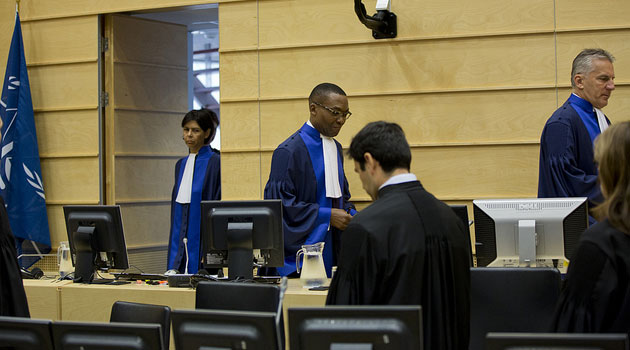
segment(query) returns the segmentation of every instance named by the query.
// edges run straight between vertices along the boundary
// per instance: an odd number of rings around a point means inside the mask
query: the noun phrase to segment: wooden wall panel
[[[427,190],[442,200],[456,200],[486,198],[505,198],[536,197],[538,177],[538,163],[539,149],[538,145],[513,146],[495,146],[437,147],[418,147],[412,148],[412,156],[411,171],[416,174]],[[358,176],[353,170],[353,164],[352,160],[346,160],[345,169],[353,199],[363,201],[370,199],[361,186],[361,182]]]
[[[444,90],[496,88],[521,86],[532,87],[553,86],[555,80],[553,34],[526,36],[512,36],[477,39],[456,39],[397,43],[306,48],[302,49],[261,51],[260,63],[261,75],[261,98],[290,97],[307,93],[317,84],[324,81],[337,82],[349,94]]]
[[[41,112],[35,113],[35,126],[37,131],[37,135],[40,157],[98,156],[99,152],[98,137],[99,130],[98,119],[98,110],[92,110],[65,111],[47,112]]]
[[[8,54],[15,24],[15,12],[16,10],[15,3],[10,1],[0,1],[0,69],[1,73],[5,71]],[[24,21],[22,17],[20,21]],[[3,73],[1,77],[5,77]]]
[[[187,91],[186,68],[155,66],[119,63],[114,66],[115,81],[114,98],[117,109],[137,109],[144,110],[183,113],[187,112],[184,107],[187,100]]]
[[[571,66],[573,60],[582,49],[587,48],[603,48],[610,52],[616,59],[616,63],[614,65],[616,78],[615,83],[630,83],[630,48],[630,28],[621,30],[594,31],[563,33],[559,33],[557,38],[558,52],[558,86],[570,86]]]
[[[149,247],[162,245],[168,240],[170,224],[170,202],[164,202],[162,203],[130,204],[121,204],[121,210],[127,246],[129,248]]]
[[[52,245],[56,247],[58,246],[58,242],[63,241],[68,241],[65,219],[63,211],[63,205],[55,205],[47,204],[47,212]],[[98,204],[97,202],[95,203],[88,203],[91,204]]]
[[[22,26],[26,60],[28,65],[38,64],[61,63],[83,61],[97,61],[99,53],[98,42],[98,16],[90,16],[29,22],[24,22]]]
[[[183,36],[186,36],[187,30],[185,26],[172,24],[168,24],[151,20],[143,20],[138,18],[125,16],[113,16],[114,25],[119,29],[114,32],[113,38],[117,46],[114,52],[114,62],[141,62],[145,64],[166,65],[170,67],[176,66],[186,69],[188,58],[180,53],[187,52],[187,42],[179,39]],[[124,40],[130,33],[134,33],[136,40]],[[138,21],[143,21],[143,25],[137,25]]]
[[[402,40],[412,38],[463,36],[530,32],[553,31],[554,22],[553,13],[553,2],[547,0],[521,1],[484,0],[472,2],[431,0],[427,1],[407,0],[392,1],[392,10],[398,17],[398,34],[395,40]],[[373,41],[371,32],[358,21],[352,2],[333,0],[310,1],[306,0],[289,1],[281,0],[259,1],[260,13],[260,48],[295,46],[342,44],[354,42]],[[364,1],[368,14],[372,15],[375,11],[375,1]],[[279,16],[292,20],[279,20]]]
[[[221,97],[221,102],[235,100],[252,100],[258,98],[259,94],[258,53],[254,51],[247,51],[243,52],[228,52],[220,53],[219,57],[220,61],[220,75]]]
[[[42,173],[47,204],[92,203],[100,198],[99,189],[99,169],[97,157],[85,157],[83,158],[47,158],[41,159],[41,163]]]
[[[29,67],[29,77],[34,110],[50,109],[61,110],[80,108],[96,108],[98,105],[98,65],[95,61],[94,63],[85,63]]]
[[[626,0],[611,0],[601,1],[579,0],[555,0],[556,16],[556,23],[557,29],[562,31],[592,28],[598,29],[619,27],[628,28],[628,13],[630,13],[630,3]]]
[[[181,121],[184,115],[180,113],[165,113],[124,110],[120,110],[116,112],[114,123],[115,129],[115,149],[116,155],[158,155],[185,156],[189,150],[182,139],[182,134]]]
[[[221,155],[222,200],[257,199],[262,198],[261,185],[261,154],[256,152],[231,153],[223,152]]]
[[[190,5],[204,5],[210,3],[222,3],[244,1],[251,1],[249,0],[136,0],[128,1],[106,0],[60,0],[52,2],[48,0],[29,0],[21,3],[20,8],[20,12],[24,19],[34,20],[38,19],[62,17],[71,17],[92,14],[99,14],[145,10],[168,8],[173,8]]]
[[[169,201],[174,180],[174,169],[177,157],[169,158],[133,157],[123,157],[117,156],[116,161],[115,178],[117,179],[115,188],[116,202],[119,203],[145,201]]]
[[[556,89],[525,89],[523,90],[508,90],[375,96],[349,97],[349,107],[353,114],[344,126],[336,139],[347,147],[352,137],[366,124],[373,121],[384,120],[397,122],[405,130],[408,141],[411,145],[434,144],[500,143],[538,142],[542,128],[546,120],[556,108]],[[265,150],[273,149],[308,120],[307,99],[261,101],[261,148]],[[301,115],[302,119],[288,117]]]
[[[260,133],[259,102],[238,102],[234,103],[221,103],[221,133],[230,136],[221,138],[221,147],[222,151],[250,150],[258,150],[260,145]]]
[[[254,49],[258,48],[258,6],[256,1],[244,1],[242,2],[222,3],[219,8],[219,18],[220,28],[219,45],[221,52],[233,50]]]

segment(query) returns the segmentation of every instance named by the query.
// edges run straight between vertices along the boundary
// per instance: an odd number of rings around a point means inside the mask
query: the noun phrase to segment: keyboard
[[[131,281],[140,280],[144,281],[147,280],[158,281],[167,280],[167,276],[162,274],[135,273],[113,273],[113,274],[117,280],[133,280]]]

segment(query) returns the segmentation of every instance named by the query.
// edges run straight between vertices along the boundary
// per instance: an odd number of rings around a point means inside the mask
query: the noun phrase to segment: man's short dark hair
[[[365,170],[365,164],[364,153],[369,152],[374,159],[378,161],[383,170],[387,173],[400,168],[410,170],[411,156],[410,148],[404,134],[403,130],[398,124],[381,121],[377,121],[368,124],[353,137],[350,147],[347,152],[348,156],[360,164],[361,170]]]
[[[181,126],[184,127],[186,123],[192,121],[196,121],[201,128],[204,132],[210,129],[210,133],[209,137],[204,139],[204,144],[208,144],[213,138],[216,132],[219,122],[218,118],[215,112],[206,108],[198,110],[192,110],[187,113],[182,120]]]
[[[321,102],[322,99],[332,94],[336,94],[346,96],[346,94],[343,89],[336,85],[332,83],[321,83],[314,88],[311,93],[309,97],[309,103],[312,103],[314,101]]]

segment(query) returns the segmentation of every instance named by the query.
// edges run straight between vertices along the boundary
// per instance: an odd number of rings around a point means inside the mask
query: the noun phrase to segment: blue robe
[[[191,197],[191,202],[187,204],[176,203],[176,200],[188,156],[177,161],[175,169],[175,184],[173,188],[171,204],[171,225],[168,252],[167,269],[175,269],[183,273],[186,257],[183,240],[185,236],[188,240],[188,273],[195,273],[199,270],[201,243],[200,234],[201,216],[200,201],[205,200],[221,200],[220,156],[208,146],[203,146],[199,151],[195,159]]]
[[[597,180],[598,172],[594,159],[593,143],[590,134],[580,116],[572,104],[577,96],[572,96],[559,109],[555,111],[546,124],[542,133],[540,145],[540,152],[538,197],[542,198],[561,197],[589,197],[589,207],[604,200]],[[591,222],[595,221],[591,217]]]
[[[296,271],[295,258],[296,252],[305,244],[312,244],[324,241],[324,262],[329,277],[333,263],[333,242],[339,240],[340,230],[330,226],[331,210],[333,206],[333,200],[326,197],[323,154],[320,133],[306,123],[300,129],[277,147],[273,154],[270,175],[264,191],[264,199],[281,199],[283,204],[283,219],[285,266],[276,270],[281,275],[288,275]],[[338,152],[338,167],[339,181],[343,197],[336,201],[336,208],[344,209],[352,215],[356,213],[354,206],[349,202],[350,196],[348,185],[343,168],[343,158],[341,145],[335,140]]]

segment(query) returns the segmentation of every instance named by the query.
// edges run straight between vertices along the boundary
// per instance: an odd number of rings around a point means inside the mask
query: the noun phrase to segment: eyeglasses
[[[343,117],[345,121],[346,120],[349,119],[352,114],[349,110],[344,112],[340,111],[334,109],[321,104],[317,102],[313,101],[312,103],[325,109],[330,112],[333,116],[337,117]]]

